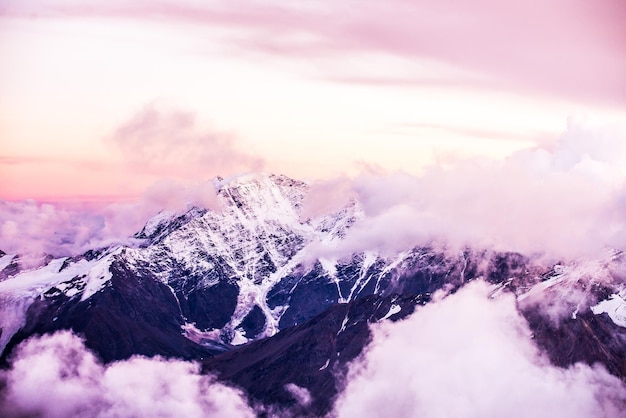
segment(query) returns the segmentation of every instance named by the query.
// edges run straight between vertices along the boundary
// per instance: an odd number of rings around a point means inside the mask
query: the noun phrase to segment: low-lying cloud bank
[[[534,345],[530,329],[515,307],[513,295],[503,294],[494,299],[489,299],[490,287],[483,282],[474,282],[443,300],[426,305],[406,320],[396,323],[383,323],[372,326],[373,340],[363,356],[352,364],[346,387],[336,405],[335,415],[339,417],[374,417],[391,416],[414,417],[569,417],[620,417],[626,410],[626,386],[600,366],[590,367],[579,363],[564,369],[553,367]]]
[[[407,319],[394,323],[386,321],[372,326],[373,340],[351,367],[344,388],[330,416],[342,418],[391,416],[414,417],[469,417],[486,416],[571,418],[584,417],[621,417],[626,409],[626,385],[601,367],[576,364],[566,369],[554,367],[535,345],[526,321],[517,311],[513,295],[503,292],[491,298],[493,287],[481,281],[471,283],[454,294],[421,307]],[[0,415],[5,417],[36,416],[51,418],[72,416],[103,417],[133,416],[188,417],[250,417],[264,411],[288,417],[291,412],[261,405],[250,406],[242,392],[217,382],[213,376],[200,375],[198,364],[183,361],[138,357],[104,366],[85,348],[81,339],[66,330],[53,335],[33,338],[19,346],[10,370],[0,372]],[[287,388],[305,406],[311,401],[306,389],[289,384]]]
[[[24,254],[29,255],[48,254],[59,257],[79,254],[90,249],[99,248],[118,243],[132,245],[137,241],[130,237],[141,230],[148,219],[163,210],[174,212],[182,211],[192,205],[215,210],[219,209],[216,191],[212,181],[208,181],[190,184],[172,180],[163,180],[150,186],[140,198],[132,202],[119,202],[97,207],[86,205],[64,205],[60,203],[43,203],[30,200],[17,202],[0,201],[0,249],[9,254]]]
[[[608,248],[626,250],[626,129],[615,126],[600,126],[584,121],[570,120],[567,130],[555,144],[517,152],[504,161],[482,160],[445,161],[428,169],[420,176],[398,173],[388,175],[365,173],[355,178],[343,177],[312,183],[302,209],[303,220],[340,209],[353,199],[359,202],[365,216],[351,228],[344,240],[328,244],[314,243],[310,253],[313,260],[319,257],[339,258],[371,249],[390,254],[415,246],[437,244],[454,251],[470,246],[542,256],[552,262],[598,257]],[[137,202],[113,204],[99,210],[33,202],[0,202],[0,249],[9,253],[47,253],[57,256],[71,255],[92,248],[116,242],[133,242],[127,238],[140,230],[147,220],[161,210],[180,211],[191,204],[217,210],[218,204],[215,188],[210,180],[193,184],[164,180],[151,186]],[[125,134],[145,136],[143,118]],[[160,145],[155,148],[163,155]]]
[[[138,357],[104,366],[100,364],[79,338],[69,332],[60,332],[50,336],[31,339],[19,347],[11,370],[0,373],[0,416],[13,417],[35,416],[47,418],[84,417],[232,417],[254,417],[255,413],[248,405],[240,391],[216,382],[214,377],[199,374],[200,366],[190,362]]]
[[[369,249],[392,253],[417,245],[439,244],[455,251],[467,246],[545,256],[551,259],[573,260],[583,257],[597,257],[608,248],[626,250],[626,130],[616,126],[598,126],[585,121],[570,120],[567,130],[553,146],[520,151],[503,161],[481,160],[452,161],[432,167],[418,177],[400,173],[385,176],[364,174],[353,179],[343,178],[312,184],[312,198],[305,200],[304,216],[313,216],[327,210],[341,208],[350,197],[360,202],[365,215],[352,229],[344,240],[331,246],[317,245],[315,256],[341,257]]]

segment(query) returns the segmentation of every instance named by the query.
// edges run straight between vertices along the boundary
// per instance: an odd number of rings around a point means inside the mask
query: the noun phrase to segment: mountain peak
[[[268,185],[272,184],[276,185],[291,186],[298,185],[305,186],[306,183],[291,178],[285,175],[260,172],[248,172],[227,177],[216,176],[213,180],[213,183],[217,191],[227,188],[239,187],[248,184],[261,184]]]
[[[225,179],[217,176],[214,181],[219,210],[190,206],[183,212],[163,212],[151,219],[136,237],[146,240],[140,245],[111,247],[72,258],[55,259],[31,270],[13,270],[14,257],[0,253],[0,367],[18,343],[32,336],[69,328],[85,336],[86,342],[106,363],[135,355],[175,357],[198,360],[229,350],[211,363],[223,378],[245,387],[251,397],[270,402],[292,402],[274,396],[289,384],[300,385],[327,406],[311,404],[314,411],[326,414],[332,403],[337,373],[345,371],[349,360],[358,357],[369,340],[369,322],[395,320],[410,314],[418,304],[431,303],[433,294],[453,294],[467,283],[482,278],[492,285],[490,300],[507,291],[528,322],[538,344],[554,364],[566,367],[576,362],[601,363],[620,379],[626,376],[623,360],[626,354],[626,293],[623,279],[626,263],[621,254],[613,253],[596,262],[553,266],[549,271],[520,254],[468,248],[459,253],[436,247],[412,247],[395,253],[379,251],[374,244],[366,251],[354,252],[343,258],[333,252],[319,253],[319,243],[331,249],[363,215],[356,201],[349,203],[340,211],[305,220],[299,215],[309,185],[282,175],[250,173]],[[281,372],[268,375],[268,366]]]

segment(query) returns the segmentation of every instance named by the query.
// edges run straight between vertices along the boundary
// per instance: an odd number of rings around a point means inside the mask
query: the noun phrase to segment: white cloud
[[[162,210],[177,212],[185,211],[191,205],[219,210],[220,206],[217,199],[217,193],[212,181],[199,182],[194,184],[171,180],[161,180],[148,187],[142,196],[131,202],[121,202],[109,204],[103,207],[42,203],[30,200],[18,202],[0,201],[0,249],[10,254],[18,254],[35,255],[45,253],[60,257],[77,254],[93,248],[98,248],[117,243],[132,245],[134,241],[129,238],[143,227],[147,220]]]
[[[241,150],[234,135],[200,128],[193,113],[159,106],[153,103],[146,106],[121,125],[109,139],[109,143],[113,144],[121,153],[123,158],[134,170],[178,176],[184,178],[201,178],[208,175],[231,174],[251,170],[258,170],[265,164],[262,159]]]
[[[452,249],[468,246],[546,256],[550,260],[563,259],[592,258],[602,254],[606,248],[626,249],[626,217],[623,210],[626,206],[626,158],[621,151],[626,143],[626,131],[618,126],[601,127],[584,122],[570,121],[568,128],[557,143],[550,148],[540,148],[518,152],[505,161],[479,160],[456,161],[432,167],[419,177],[399,173],[386,176],[363,175],[353,179],[349,187],[342,181],[328,182],[324,188],[335,190],[324,194],[316,193],[314,207],[335,207],[346,194],[355,194],[366,216],[356,223],[343,242],[330,249],[316,243],[315,255],[348,256],[353,253],[373,249],[391,252],[403,250],[410,246],[438,243]]]
[[[291,394],[298,403],[298,404],[306,407],[311,404],[312,398],[310,392],[305,388],[297,385],[293,383],[289,383],[284,386],[285,390]]]
[[[138,357],[104,366],[100,364],[79,338],[64,330],[51,336],[30,339],[19,347],[11,369],[0,374],[0,388],[4,388],[0,395],[0,415],[8,417],[29,416],[40,416],[46,418],[63,418],[71,416],[80,416],[108,418],[134,416],[183,417],[251,417],[255,416],[241,392],[217,382],[213,376],[201,375],[198,364],[174,360]]]
[[[601,367],[576,364],[566,369],[553,367],[532,342],[532,335],[525,321],[516,310],[513,296],[505,294],[495,299],[487,298],[491,289],[483,282],[474,282],[452,295],[423,307],[406,320],[396,323],[386,322],[372,326],[373,340],[363,357],[352,364],[346,388],[337,402],[335,412],[340,417],[531,417],[619,417],[626,409],[626,388],[620,380],[610,375]]]

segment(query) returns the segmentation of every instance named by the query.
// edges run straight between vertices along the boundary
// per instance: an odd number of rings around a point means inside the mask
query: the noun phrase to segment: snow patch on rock
[[[607,313],[608,315],[615,324],[621,327],[626,327],[626,291],[623,291],[618,294],[612,294],[609,298],[599,303],[591,308],[592,312],[597,315],[604,313]]]

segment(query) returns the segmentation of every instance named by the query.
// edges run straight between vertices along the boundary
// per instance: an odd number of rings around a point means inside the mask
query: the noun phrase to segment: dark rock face
[[[17,274],[20,270],[20,266],[17,260],[15,258],[1,271],[0,272],[0,281],[4,280],[8,278]]]
[[[249,339],[253,339],[259,335],[263,331],[266,321],[265,316],[261,308],[256,304],[253,309],[248,313],[239,326],[244,330],[245,337]]]
[[[95,352],[103,361],[108,362],[124,359],[136,354],[150,356],[157,355],[187,359],[197,359],[207,357],[227,349],[226,347],[209,349],[195,343],[184,337],[181,332],[182,319],[181,312],[176,299],[169,288],[152,278],[138,276],[121,262],[114,262],[111,267],[112,278],[106,287],[85,301],[80,301],[80,297],[70,298],[53,288],[45,294],[43,299],[36,300],[28,309],[26,325],[12,338],[5,352],[5,358],[18,343],[33,335],[40,335],[64,329],[70,329],[84,337],[86,346]]]
[[[244,346],[203,361],[203,371],[207,373],[217,373],[220,379],[244,388],[252,403],[271,405],[288,410],[287,414],[293,416],[324,416],[330,412],[338,395],[342,389],[348,364],[362,354],[370,341],[371,334],[368,326],[389,314],[392,304],[401,307],[400,311],[388,318],[393,321],[407,317],[419,306],[429,302],[430,298],[425,295],[368,295],[346,304],[336,304],[304,323],[285,329],[273,337],[250,343]],[[538,346],[557,367],[568,367],[580,361],[589,365],[603,364],[610,373],[626,381],[626,330],[615,325],[606,314],[595,315],[588,310],[574,318],[565,319],[556,326],[538,309],[529,309],[522,312],[528,322]],[[291,383],[306,388],[313,397],[310,405],[300,405],[285,387]]]
[[[287,328],[303,322],[322,312],[330,306],[338,302],[339,295],[336,284],[330,282],[330,279],[322,271],[321,267],[318,262],[312,271],[297,279],[297,285],[292,288],[282,288],[282,294],[287,294],[286,302],[289,307],[282,316],[279,325],[281,329]],[[281,285],[289,286],[289,280],[287,282]]]
[[[237,285],[226,281],[222,281],[215,285],[207,288],[200,288],[188,293],[178,291],[176,295],[179,301],[183,316],[192,320],[198,326],[203,329],[217,328],[221,328],[229,322],[237,304],[238,289]]]
[[[598,363],[604,365],[610,373],[620,378],[626,382],[626,329],[616,326],[606,314],[596,315],[589,311],[578,314],[576,319],[570,318],[563,319],[557,326],[536,309],[522,311],[533,332],[537,345],[545,352],[552,363],[561,367],[567,367],[577,362],[581,362],[590,365]]]
[[[271,309],[281,305],[289,306],[279,321],[281,330],[301,323],[322,312],[333,304],[346,300],[350,301],[374,294],[385,296],[395,294],[411,294],[430,295],[443,288],[453,292],[468,282],[480,276],[485,276],[491,283],[500,284],[515,276],[516,282],[511,286],[520,286],[527,283],[529,262],[525,257],[514,253],[497,253],[487,260],[487,269],[481,270],[478,264],[485,255],[466,252],[459,257],[455,258],[429,248],[415,248],[397,267],[390,269],[387,262],[380,258],[375,259],[371,264],[366,264],[362,253],[355,255],[349,260],[338,263],[335,278],[330,277],[317,262],[309,272],[294,272],[275,285],[268,294],[268,305]]]
[[[417,305],[425,304],[429,300],[418,295],[390,296],[385,297],[371,295],[346,304],[337,304],[304,323],[284,330],[272,337],[254,342],[203,361],[203,371],[207,373],[217,373],[220,379],[233,383],[245,389],[253,403],[276,406],[298,416],[308,415],[321,416],[329,412],[337,395],[342,388],[342,380],[347,370],[347,365],[359,355],[370,340],[369,324],[378,321],[387,315],[394,304],[402,309],[395,314],[389,316],[389,320],[398,320],[411,314]],[[307,389],[313,398],[309,405],[298,405],[296,399],[284,386],[291,383]]]

